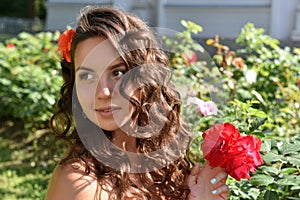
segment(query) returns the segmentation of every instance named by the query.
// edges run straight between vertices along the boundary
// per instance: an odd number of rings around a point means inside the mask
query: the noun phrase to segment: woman
[[[227,173],[221,168],[210,168],[206,162],[201,170],[199,164],[190,169],[191,163],[186,152],[192,139],[192,135],[186,128],[180,117],[180,108],[181,104],[178,93],[170,81],[170,70],[167,56],[159,47],[148,27],[138,18],[122,11],[111,8],[95,8],[89,7],[81,14],[76,31],[69,30],[65,37],[65,41],[59,40],[59,46],[63,56],[62,67],[64,82],[61,91],[61,97],[58,103],[59,110],[55,113],[51,120],[51,126],[55,133],[69,143],[69,148],[61,162],[56,168],[51,179],[46,197],[47,200],[84,199],[186,199],[194,200],[199,199],[226,199],[228,195],[228,188],[226,184]],[[68,43],[72,44],[69,52]]]

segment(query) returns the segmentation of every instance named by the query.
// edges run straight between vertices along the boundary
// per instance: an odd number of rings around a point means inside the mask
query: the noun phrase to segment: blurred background
[[[200,37],[205,38],[210,38],[218,34],[221,39],[228,40],[236,38],[241,29],[246,23],[250,22],[264,29],[266,33],[288,45],[298,45],[300,38],[300,0],[197,0],[116,0],[0,0],[0,33],[2,38],[10,34],[16,34],[22,31],[38,31],[45,30],[49,31],[62,30],[69,26],[75,26],[76,22],[76,18],[79,14],[81,8],[87,5],[112,6],[119,7],[135,14],[147,21],[150,26],[161,27],[181,31],[185,28],[179,23],[181,19],[190,20],[201,25],[204,29]]]

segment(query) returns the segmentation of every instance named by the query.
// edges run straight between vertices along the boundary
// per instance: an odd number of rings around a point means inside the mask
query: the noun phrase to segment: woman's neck
[[[131,152],[137,152],[136,138],[131,136],[130,136],[121,130],[117,130],[112,133],[112,142],[118,147],[123,150]]]

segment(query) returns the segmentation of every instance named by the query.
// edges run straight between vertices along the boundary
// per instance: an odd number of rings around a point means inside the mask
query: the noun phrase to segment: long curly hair
[[[137,17],[123,11],[112,8],[89,7],[82,11],[71,45],[71,64],[63,59],[61,63],[64,82],[61,91],[57,112],[51,117],[51,126],[57,137],[63,139],[68,142],[71,149],[68,154],[60,163],[64,165],[75,161],[79,161],[84,164],[86,174],[96,176],[101,189],[109,188],[110,199],[125,199],[132,196],[138,199],[187,199],[189,192],[186,180],[190,171],[191,163],[188,157],[188,148],[192,139],[192,134],[187,128],[181,119],[180,115],[181,103],[179,94],[171,81],[171,70],[168,65],[168,58],[165,52],[159,48],[159,44],[145,23]],[[79,42],[96,36],[108,38],[124,61],[127,67],[126,78],[120,83],[119,92],[136,108],[131,117],[131,127],[144,127],[154,121],[154,124],[164,122],[162,127],[156,135],[155,132],[159,130],[154,126],[145,130],[145,134],[153,135],[149,137],[137,138],[138,152],[146,155],[147,159],[159,162],[166,163],[164,167],[142,173],[131,173],[121,168],[115,169],[98,160],[85,146],[79,136],[77,121],[74,117],[74,107],[81,112],[79,103],[73,90],[75,84],[74,53]],[[135,99],[126,94],[125,89],[128,84],[142,85],[139,89],[140,99]],[[109,160],[111,156],[110,148],[104,142],[99,145],[99,151]],[[83,121],[85,126],[92,126],[95,131],[99,128],[87,119],[78,121]],[[102,136],[112,139],[111,133],[104,130]],[[150,153],[157,151],[164,148],[163,155]],[[110,187],[104,187],[106,183]],[[118,156],[112,159],[117,160]]]

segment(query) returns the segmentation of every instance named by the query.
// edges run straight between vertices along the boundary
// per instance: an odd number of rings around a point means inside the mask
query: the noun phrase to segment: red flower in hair
[[[222,124],[216,124],[211,128],[205,131],[203,135],[204,142],[201,147],[205,159],[208,160],[211,167],[215,167],[219,166],[226,169],[226,170],[229,175],[237,180],[244,178],[250,179],[249,172],[255,172],[257,167],[263,164],[262,158],[259,152],[261,145],[261,140],[250,135],[246,136],[241,136],[239,131],[232,124],[228,123]]]
[[[63,59],[67,61],[67,62],[71,62],[71,55],[70,55],[72,39],[74,34],[75,34],[75,30],[74,29],[70,29],[67,31],[65,30],[60,36],[58,40],[58,50],[60,53]]]

